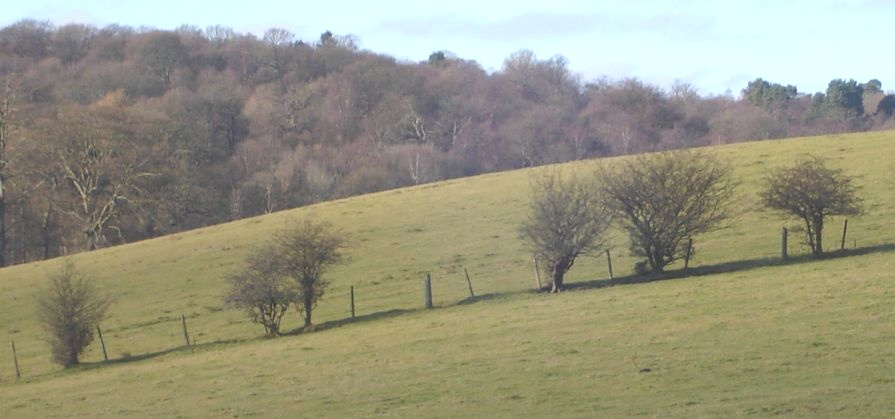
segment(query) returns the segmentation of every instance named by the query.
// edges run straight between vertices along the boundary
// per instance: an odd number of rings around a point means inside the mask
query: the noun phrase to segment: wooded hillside
[[[76,24],[58,27],[28,19],[0,29],[0,218],[0,264],[17,263],[145,238],[335,198],[451,178],[584,158],[759,139],[894,127],[895,95],[885,95],[880,81],[832,80],[826,93],[801,94],[796,87],[756,79],[735,95],[702,96],[690,85],[679,83],[667,90],[638,80],[580,80],[561,55],[544,60],[523,49],[507,58],[501,70],[490,74],[475,62],[438,50],[421,62],[401,62],[389,56],[359,49],[351,37],[323,33],[317,40],[299,40],[285,29],[271,28],[261,38],[218,26],[202,29],[185,25],[172,32],[112,25],[102,28]]]

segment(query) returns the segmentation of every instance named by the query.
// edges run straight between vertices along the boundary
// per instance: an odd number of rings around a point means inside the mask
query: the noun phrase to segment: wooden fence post
[[[352,284],[350,287],[350,299],[351,317],[353,321],[355,318],[355,298],[354,287]]]
[[[465,275],[468,285],[468,289],[470,296],[471,297],[475,297],[475,296],[468,271],[465,267],[464,270]]]
[[[540,273],[538,264],[537,259],[534,257],[532,258],[535,275],[537,290],[541,291],[542,287]]]
[[[106,347],[99,324],[97,324],[96,329],[97,329],[97,333],[100,340],[102,350],[105,362],[108,362],[108,359]]]
[[[840,251],[845,249],[846,237],[847,230],[848,224],[848,219],[845,219],[843,228]]]
[[[607,248],[606,252],[608,268],[609,275],[609,279],[613,281],[613,273],[611,257],[610,250],[608,249]]]
[[[185,342],[186,342],[186,346],[190,347],[190,341],[188,331],[184,314],[181,314],[182,325]]]
[[[782,259],[787,259],[788,255],[788,249],[787,245],[788,235],[788,231],[786,227],[783,227],[782,231],[781,246]]]
[[[11,340],[12,353],[13,355],[14,362],[16,374],[16,379],[20,379],[21,375],[18,361],[17,360],[17,355],[14,340]]]
[[[425,308],[429,309],[433,308],[432,298],[431,277],[429,273],[426,273],[423,282],[424,298],[424,302]]]

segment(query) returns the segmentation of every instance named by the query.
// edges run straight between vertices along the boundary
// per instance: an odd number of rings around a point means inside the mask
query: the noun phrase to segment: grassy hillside
[[[566,281],[580,288],[556,297],[524,293],[534,285],[529,257],[515,230],[527,211],[529,177],[543,169],[495,174],[338,201],[72,257],[80,269],[94,274],[116,301],[103,328],[111,358],[137,358],[100,368],[61,372],[49,362],[49,352],[34,317],[33,291],[61,264],[58,260],[0,270],[0,334],[15,340],[25,380],[15,383],[10,352],[0,351],[0,409],[18,416],[64,414],[91,415],[207,415],[302,412],[312,415],[541,415],[647,414],[712,415],[780,413],[877,416],[894,413],[891,322],[895,314],[891,243],[895,243],[895,131],[719,146],[714,150],[734,160],[743,183],[743,213],[732,228],[698,239],[694,266],[724,273],[603,289],[606,267],[602,258],[579,262]],[[225,274],[237,269],[247,250],[262,243],[274,231],[305,215],[331,221],[351,236],[350,262],[332,272],[333,285],[318,309],[316,321],[333,330],[273,340],[257,339],[262,329],[247,322],[242,313],[220,309]],[[832,164],[859,178],[868,215],[850,220],[848,232],[865,254],[819,262],[776,265],[780,225],[796,225],[753,210],[762,173],[809,151],[829,157]],[[420,280],[424,272],[432,272],[437,310],[422,312]],[[625,255],[625,239],[617,234],[612,258],[616,274],[627,275],[634,261]],[[198,349],[170,351],[182,344],[179,314],[186,314]],[[356,286],[359,321],[350,325],[339,321],[348,317],[348,286]],[[481,302],[458,304],[467,296],[463,268],[468,269]],[[96,344],[83,361],[98,362],[102,357]],[[588,170],[595,162],[571,164],[568,170]],[[828,224],[830,238],[837,235],[841,219]],[[286,329],[299,325],[297,313],[291,313]]]

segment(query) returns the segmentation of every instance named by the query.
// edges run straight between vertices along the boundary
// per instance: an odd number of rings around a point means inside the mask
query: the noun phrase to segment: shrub
[[[329,284],[324,275],[330,267],[343,261],[343,256],[342,252],[345,246],[345,239],[342,234],[334,230],[330,224],[304,220],[296,227],[282,231],[274,237],[274,251],[272,257],[276,258],[280,271],[284,276],[293,280],[297,290],[297,297],[295,303],[302,312],[305,322],[304,327],[312,326],[312,312],[318,301],[323,295]]]
[[[268,336],[279,335],[281,322],[290,305],[294,303],[303,315],[306,327],[312,326],[312,312],[329,285],[324,276],[329,268],[343,260],[342,251],[345,241],[341,234],[334,231],[330,225],[306,220],[294,228],[283,230],[276,234],[272,243],[258,250],[247,258],[245,270],[229,277],[231,286],[225,297],[225,304],[246,310],[252,321],[263,325]]]
[[[531,211],[528,219],[522,226],[520,230],[521,237],[528,242],[537,259],[543,262],[553,280],[552,291],[557,293],[563,289],[564,276],[574,264],[578,256],[599,253],[604,246],[604,233],[610,222],[610,213],[598,195],[598,191],[593,181],[580,179],[575,176],[564,180],[559,172],[554,172],[532,183]]]
[[[230,287],[225,297],[225,304],[245,310],[251,321],[263,325],[267,336],[278,336],[280,332],[280,324],[289,307],[298,297],[298,293],[294,283],[281,273],[282,269],[277,258],[270,257],[277,250],[269,246],[257,251],[249,256],[246,261],[246,266],[244,270],[229,277]]]
[[[94,330],[105,315],[111,301],[98,291],[91,278],[78,273],[72,263],[66,262],[59,273],[50,277],[48,286],[37,293],[38,318],[49,335],[53,361],[68,368],[79,363],[79,357],[94,338]]]
[[[780,168],[771,171],[765,180],[766,185],[760,195],[763,206],[767,209],[784,215],[797,217],[804,222],[812,254],[817,257],[823,254],[822,234],[826,217],[837,215],[859,215],[862,211],[862,200],[857,194],[851,178],[847,176],[840,170],[827,167],[824,159],[816,156],[809,157],[796,162],[793,166]]]
[[[652,271],[662,272],[667,265],[686,256],[688,241],[695,236],[723,227],[723,222],[731,216],[734,195],[737,184],[732,177],[732,169],[729,164],[705,153],[690,151],[676,151],[642,155],[619,161],[614,170],[602,169],[597,172],[602,181],[602,190],[623,230],[628,233],[632,253],[637,256],[644,257]]]

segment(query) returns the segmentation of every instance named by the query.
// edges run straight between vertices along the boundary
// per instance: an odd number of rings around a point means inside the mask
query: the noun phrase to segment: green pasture
[[[558,295],[536,295],[530,257],[516,230],[526,214],[530,178],[547,168],[499,173],[341,200],[71,257],[78,268],[93,275],[115,301],[102,327],[111,362],[103,365],[98,342],[82,358],[86,365],[66,372],[54,365],[34,313],[34,292],[62,263],[58,259],[0,270],[0,335],[15,342],[23,378],[16,381],[11,351],[0,348],[0,411],[13,416],[241,416],[261,414],[315,416],[620,416],[730,416],[779,414],[817,416],[893,416],[895,281],[895,131],[737,144],[710,149],[732,160],[742,184],[739,217],[726,229],[698,238],[690,277],[671,270],[671,279],[650,281],[629,277],[635,259],[627,255],[625,237],[614,232],[612,252],[616,281],[608,281],[605,257],[581,260],[566,279],[571,291]],[[277,230],[308,216],[332,222],[350,237],[349,261],[331,272],[332,285],[314,315],[319,331],[268,340],[241,312],[222,308],[226,274],[239,268],[244,255]],[[780,227],[798,224],[756,210],[756,196],[763,173],[811,151],[857,178],[867,215],[849,220],[848,255],[817,262],[801,256],[808,250],[791,235],[792,261],[779,262]],[[431,272],[436,310],[422,310],[422,276]],[[841,218],[827,223],[827,247],[838,250]],[[607,160],[572,163],[561,170],[587,173]],[[184,349],[180,315],[185,314],[195,347]],[[350,323],[348,288],[355,286],[358,319]],[[288,313],[286,331],[300,326],[298,312]],[[469,300],[464,270],[468,269],[477,297]]]

